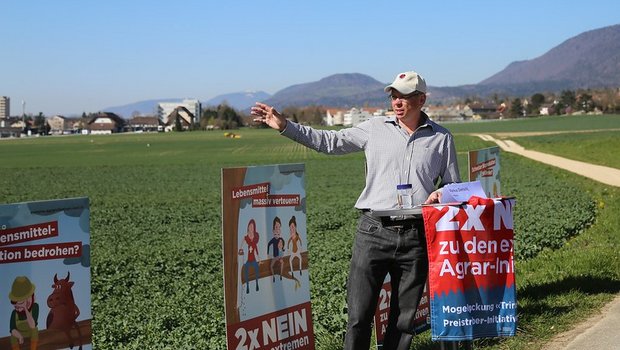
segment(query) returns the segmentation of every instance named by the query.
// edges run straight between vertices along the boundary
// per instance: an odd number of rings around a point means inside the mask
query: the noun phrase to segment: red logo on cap
[[[398,77],[400,78],[401,78],[401,79],[406,77],[406,74],[402,74]]]

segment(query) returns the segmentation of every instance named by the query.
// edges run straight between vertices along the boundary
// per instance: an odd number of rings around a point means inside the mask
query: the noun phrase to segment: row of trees
[[[244,125],[244,116],[234,109],[226,104],[221,104],[216,107],[204,109],[200,120],[200,129],[204,130],[209,128],[230,129],[235,129],[243,125]]]
[[[609,89],[583,90],[564,90],[559,93],[536,93],[527,98],[512,97],[495,94],[490,98],[493,104],[497,106],[502,106],[502,115],[510,117],[516,117],[528,115],[540,115],[541,109],[546,106],[549,114],[569,114],[579,110],[588,113],[598,110],[603,113],[620,113],[620,89],[616,88],[607,88]],[[481,99],[474,97],[468,97],[463,102],[468,105]]]
[[[305,124],[319,125],[323,123],[323,120],[326,114],[326,108],[319,106],[309,106],[307,107],[287,107],[283,109],[282,113],[293,121],[298,123]]]
[[[519,117],[529,115],[539,115],[542,107],[546,107],[549,114],[565,114],[580,111],[587,113],[598,110],[604,113],[620,113],[620,89],[583,90],[563,90],[559,94],[549,93],[536,93],[527,98],[517,98],[495,94],[489,98],[499,108],[502,115],[508,117]],[[225,103],[217,106],[203,109],[199,124],[193,125],[190,129],[235,129],[242,126],[259,127],[265,127],[264,125],[254,123],[251,116],[238,111]],[[321,106],[307,106],[305,107],[286,107],[280,111],[293,121],[304,124],[321,125],[327,109]],[[28,115],[23,117],[26,124],[26,129],[39,134],[48,134],[50,129],[43,114],[39,112],[37,116]],[[481,100],[475,97],[468,97],[462,103],[469,105]],[[92,113],[82,113],[82,121],[97,115]],[[183,130],[181,125],[177,125],[174,129]]]
[[[199,126],[201,130],[216,128],[221,129],[234,129],[241,126],[262,127],[266,126],[254,123],[251,116],[244,114],[225,104],[221,104],[216,107],[207,108],[203,110]],[[293,121],[304,124],[311,124],[318,125],[322,123],[326,112],[325,108],[317,106],[309,106],[307,107],[286,107],[281,112]]]
[[[582,92],[578,93],[571,90],[563,90],[557,99],[553,96],[553,100],[549,103],[547,97],[540,93],[533,94],[529,100],[516,98],[512,101],[510,111],[513,116],[520,115],[538,115],[542,107],[548,103],[549,114],[557,114],[557,115],[569,113],[578,110],[588,113],[598,109],[602,111],[605,107],[600,103],[595,102],[592,94],[587,92]]]
[[[579,110],[587,114],[596,110],[606,113],[620,113],[620,89],[600,89],[598,90],[564,90],[559,93],[536,93],[526,98],[495,95],[491,96],[492,103],[501,108],[501,115],[508,117],[516,117],[540,115],[543,107],[547,108],[548,114],[569,114]],[[225,104],[221,104],[215,108],[203,110],[200,128],[204,130],[209,126],[225,129],[231,129],[243,126],[265,127],[262,124],[258,125],[252,122],[252,118]],[[293,121],[304,124],[321,125],[327,109],[321,106],[307,106],[305,107],[286,107],[280,111]],[[471,104],[481,99],[471,97],[464,100],[464,104]]]

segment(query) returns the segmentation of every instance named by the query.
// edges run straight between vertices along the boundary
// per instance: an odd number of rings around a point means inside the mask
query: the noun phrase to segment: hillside
[[[247,92],[231,93],[227,94],[219,95],[202,103],[203,109],[206,108],[216,106],[220,104],[225,103],[230,106],[236,109],[240,110],[248,108],[254,105],[255,102],[264,100],[270,97],[271,95],[265,92],[261,91],[249,91]]]
[[[208,100],[200,100],[202,104],[203,109],[207,108],[211,108],[220,104],[224,103],[238,110],[242,110],[250,107],[257,101],[265,100],[272,95],[262,91],[242,92],[219,95]],[[184,98],[166,98],[162,99],[155,99],[136,102],[121,106],[107,107],[102,111],[114,113],[124,118],[129,118],[136,113],[142,115],[155,115],[157,112],[157,104],[161,102],[181,102]]]
[[[477,85],[493,85],[516,86],[534,83],[540,88],[547,86],[551,91],[560,88],[566,89],[612,87],[620,85],[620,25],[615,25],[586,32],[569,39],[553,48],[543,55],[531,60],[513,62],[500,72],[482,81]]]
[[[133,114],[146,115],[155,115],[157,112],[157,104],[160,102],[180,102],[184,99],[180,98],[164,98],[160,99],[156,99],[140,101],[120,106],[107,107],[101,110],[104,112],[114,113],[124,118],[131,118]]]
[[[386,83],[382,83],[367,75],[356,73],[348,73],[346,74],[337,74],[329,76],[318,81],[302,84],[294,85],[279,91],[264,102],[280,108],[288,106],[296,106],[319,105],[329,106],[348,107],[368,105],[377,106],[385,105],[387,101],[383,89]]]

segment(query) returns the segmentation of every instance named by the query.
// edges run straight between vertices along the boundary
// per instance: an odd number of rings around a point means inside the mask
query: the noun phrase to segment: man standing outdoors
[[[382,349],[409,349],[413,336],[413,321],[428,273],[428,262],[423,223],[421,219],[393,220],[389,217],[374,217],[369,214],[371,210],[397,209],[397,184],[411,184],[413,189],[413,204],[440,202],[441,190],[435,189],[449,183],[460,182],[457,160],[453,137],[448,130],[432,121],[421,109],[426,101],[426,81],[413,70],[396,75],[394,82],[384,88],[391,102],[395,116],[373,118],[356,126],[339,130],[320,130],[298,124],[287,119],[272,107],[262,103],[256,103],[251,112],[255,121],[264,123],[294,141],[320,152],[328,154],[343,154],[360,151],[365,152],[367,173],[365,186],[355,205],[361,212],[354,242],[347,287],[348,320],[345,341],[345,349],[370,349],[371,325],[381,287],[387,272],[391,276],[392,291],[389,320]]]

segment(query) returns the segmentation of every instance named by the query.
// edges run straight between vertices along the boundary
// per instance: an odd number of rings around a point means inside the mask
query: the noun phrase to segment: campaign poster
[[[308,262],[308,250],[306,214],[304,164],[285,164],[222,169],[222,214],[225,316],[228,349],[314,349],[315,344],[311,313]]]
[[[90,231],[88,198],[65,199],[0,205],[0,290],[0,349],[64,349],[73,347],[92,350],[91,338],[90,259]]]
[[[385,279],[380,292],[379,298],[374,317],[374,326],[377,349],[382,349],[385,335],[387,328],[389,316],[392,291],[391,286],[391,279],[389,273]],[[418,334],[427,330],[430,328],[430,311],[428,287],[428,282],[427,280],[415,316],[413,330],[414,334]]]
[[[517,321],[517,307],[513,247],[513,211],[515,199],[490,199],[471,197],[467,204],[459,205],[423,206],[429,261],[429,278],[432,340],[454,341],[481,338],[515,336]]]
[[[480,181],[481,184],[488,198],[496,198],[501,196],[500,181],[500,148],[496,146],[489,148],[471,151],[468,152],[469,176],[469,181]]]

